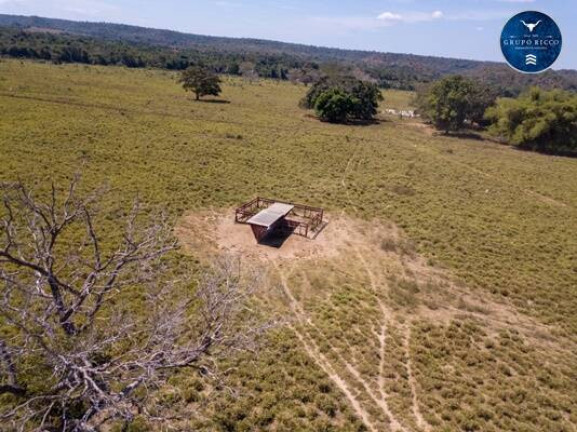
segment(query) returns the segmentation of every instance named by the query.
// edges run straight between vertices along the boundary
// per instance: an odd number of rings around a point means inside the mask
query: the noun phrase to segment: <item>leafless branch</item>
[[[23,184],[1,185],[3,209],[0,213],[0,323],[10,328],[10,336],[0,333],[0,394],[12,393],[14,402],[0,409],[0,421],[22,430],[47,428],[65,431],[98,430],[111,419],[131,419],[136,411],[142,411],[136,389],[155,389],[175,368],[198,367],[241,349],[252,349],[258,336],[267,329],[250,310],[251,288],[258,283],[257,278],[241,274],[239,261],[224,259],[200,276],[174,268],[175,256],[167,257],[176,247],[167,218],[160,213],[144,219],[139,203],[135,203],[128,215],[113,225],[124,227],[121,235],[102,236],[102,221],[96,208],[102,192],[82,199],[77,193],[79,179],[75,177],[62,198],[57,187],[52,185],[46,204],[38,199]]]

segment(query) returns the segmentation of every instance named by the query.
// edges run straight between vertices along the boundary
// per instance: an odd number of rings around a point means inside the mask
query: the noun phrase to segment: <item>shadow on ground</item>
[[[268,235],[258,243],[261,245],[272,247],[279,249],[281,248],[283,244],[287,241],[290,236],[293,235],[294,229],[289,230],[287,228],[286,230],[275,232]]]
[[[232,103],[228,100],[220,99],[200,99],[195,102],[205,103],[220,104],[228,104]]]

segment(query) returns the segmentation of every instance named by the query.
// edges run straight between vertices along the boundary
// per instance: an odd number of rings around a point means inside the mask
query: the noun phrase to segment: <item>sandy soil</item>
[[[188,253],[198,254],[215,253],[226,253],[241,256],[245,258],[262,261],[295,260],[328,257],[337,255],[345,250],[351,235],[347,221],[342,218],[326,216],[324,228],[312,240],[296,235],[289,236],[279,247],[257,243],[249,225],[234,223],[233,211],[214,213],[188,213],[181,220],[175,230],[178,239]]]

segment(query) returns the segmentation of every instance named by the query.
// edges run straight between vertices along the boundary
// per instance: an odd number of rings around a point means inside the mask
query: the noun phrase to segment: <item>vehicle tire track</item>
[[[333,373],[328,375],[345,394],[352,404],[351,396],[356,401],[353,407],[357,411],[363,413],[362,419],[370,418],[369,413],[362,406],[358,399],[356,399],[346,385],[346,381],[336,373],[334,365],[331,362],[322,352],[311,336],[294,329],[297,336],[303,343],[309,355],[322,367],[321,364],[325,365],[325,369],[332,371]],[[359,371],[345,359],[333,345],[328,344],[330,349],[351,375],[363,388],[365,392],[386,417],[393,432],[408,432],[392,414],[386,401],[376,395],[368,382],[364,379]],[[294,314],[300,321],[307,324],[316,330],[322,336],[329,340],[320,329],[312,323],[298,301],[292,293],[286,281],[285,275],[281,270],[278,265],[274,264],[277,270],[281,279],[281,286],[284,292],[287,296]],[[375,425],[369,421],[366,426],[375,428]]]
[[[371,422],[369,413],[364,409],[359,401],[352,392],[343,378],[335,372],[330,362],[310,337],[306,337],[294,327],[290,326],[293,331],[305,349],[307,353],[335,384],[347,398],[356,413],[368,429],[374,432],[378,432],[378,428]]]
[[[350,168],[353,161],[357,155],[359,151],[359,146],[358,144],[354,146],[354,150],[351,156],[348,161],[342,176],[341,180],[341,184],[345,191],[346,197],[347,205],[354,209],[356,212],[358,209],[354,204],[351,198],[348,185],[346,179]],[[346,213],[344,207],[341,213],[342,214]]]
[[[381,327],[381,331],[378,337],[380,346],[379,359],[379,366],[378,385],[380,394],[383,402],[386,406],[386,413],[391,420],[391,427],[392,431],[405,431],[404,427],[400,423],[392,413],[388,404],[389,395],[385,390],[385,375],[386,353],[386,342],[387,324],[385,320]]]
[[[406,366],[408,380],[412,395],[412,408],[413,414],[417,422],[418,427],[427,432],[431,432],[431,426],[424,418],[420,410],[419,405],[416,380],[413,373],[412,364],[410,353],[410,348],[411,328],[407,325],[404,332],[403,342],[407,361]]]
[[[350,389],[346,382],[335,370],[329,359],[323,354],[313,338],[303,332],[299,331],[296,327],[291,325],[290,327],[304,347],[306,352],[329,377],[342,392],[346,396],[355,412],[361,419],[367,428],[374,432],[378,432],[378,429],[370,419],[370,415]],[[281,280],[281,286],[283,291],[289,300],[291,309],[296,318],[303,323],[307,323],[312,326],[312,324],[298,301],[291,292],[286,281],[285,275],[276,263],[275,266]]]
[[[392,412],[388,404],[388,400],[390,396],[385,390],[384,370],[385,366],[386,346],[386,335],[389,317],[393,314],[387,307],[379,296],[379,285],[378,281],[359,248],[360,247],[355,247],[355,251],[369,278],[371,286],[382,314],[382,318],[381,331],[378,337],[380,346],[380,351],[379,356],[380,360],[378,381],[379,393],[380,393],[384,410],[387,415],[391,420],[391,429],[394,431],[406,431],[402,424]]]

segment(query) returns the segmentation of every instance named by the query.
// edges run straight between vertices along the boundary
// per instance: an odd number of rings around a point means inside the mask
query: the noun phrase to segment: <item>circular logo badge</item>
[[[562,47],[562,37],[560,29],[553,19],[544,13],[533,11],[526,11],[516,15],[507,22],[501,34],[501,49],[505,58],[511,67],[523,73],[540,73],[551,67],[560,55]]]

